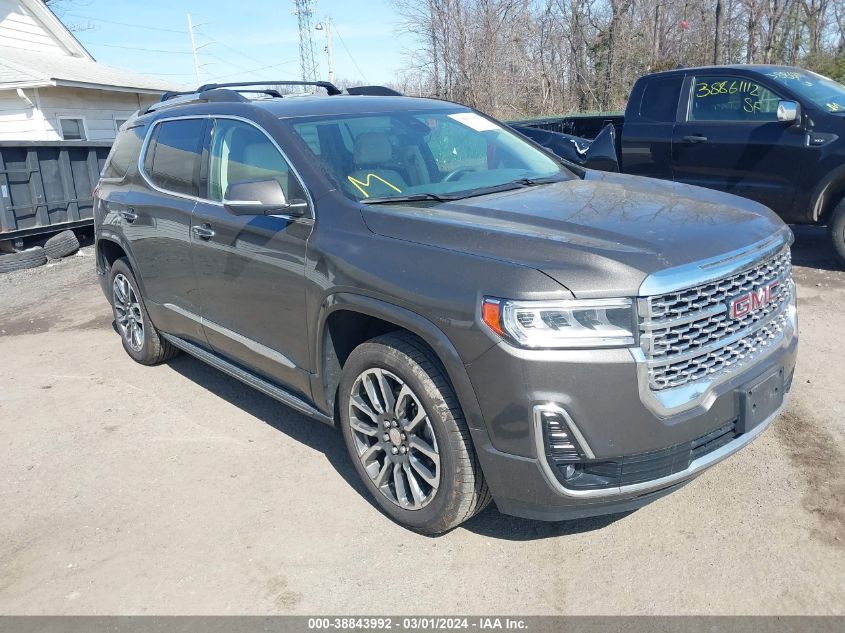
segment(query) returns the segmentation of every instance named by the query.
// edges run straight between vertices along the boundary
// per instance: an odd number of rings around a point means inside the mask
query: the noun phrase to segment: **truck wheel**
[[[51,237],[47,240],[44,246],[44,250],[48,258],[55,260],[65,257],[74,253],[79,249],[80,245],[75,233],[71,230],[66,230]]]
[[[23,251],[0,255],[0,273],[4,273],[32,268],[46,264],[47,258],[42,248],[37,247]]]
[[[842,199],[834,209],[829,220],[828,227],[834,248],[841,262],[845,265],[845,199]]]
[[[435,357],[417,338],[404,334],[388,334],[363,343],[352,352],[344,366],[339,388],[341,428],[347,448],[358,474],[383,511],[395,521],[420,533],[434,535],[448,531],[470,518],[489,503],[490,496],[472,445],[468,428],[453,390]]]
[[[145,307],[134,275],[126,259],[122,258],[116,260],[111,269],[111,300],[115,325],[120,335],[124,349],[136,361],[145,365],[158,364],[175,356],[178,350],[160,336],[150,319]]]

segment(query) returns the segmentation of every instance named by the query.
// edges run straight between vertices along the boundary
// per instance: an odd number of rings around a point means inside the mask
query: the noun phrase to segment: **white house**
[[[164,90],[178,90],[179,86],[151,77],[97,63],[83,46],[41,0],[0,0],[0,140],[113,140],[120,124],[139,108],[157,100]]]

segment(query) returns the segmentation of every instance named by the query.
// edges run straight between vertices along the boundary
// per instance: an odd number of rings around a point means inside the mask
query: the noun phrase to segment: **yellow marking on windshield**
[[[376,174],[370,173],[366,177],[366,181],[359,180],[348,175],[348,180],[358,189],[365,198],[370,197],[365,188],[370,188],[372,179],[376,179],[385,185],[389,187],[398,193],[402,193],[400,189],[385,179]]]

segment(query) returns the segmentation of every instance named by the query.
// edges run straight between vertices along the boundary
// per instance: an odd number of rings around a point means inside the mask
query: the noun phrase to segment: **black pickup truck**
[[[838,255],[845,263],[845,86],[807,70],[786,66],[740,65],[680,69],[643,76],[634,85],[623,117],[616,118],[591,141],[556,134],[553,120],[514,126],[532,139],[564,157],[586,167],[665,179],[721,190],[764,203],[789,223],[828,225]]]

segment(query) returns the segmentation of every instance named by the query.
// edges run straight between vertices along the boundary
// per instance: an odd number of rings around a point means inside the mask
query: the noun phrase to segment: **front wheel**
[[[841,263],[845,264],[845,199],[842,199],[834,209],[829,220],[828,227],[834,248],[839,258]]]
[[[353,351],[344,366],[340,387],[340,421],[345,443],[356,470],[382,510],[401,525],[425,534],[438,534],[448,531],[471,517],[489,503],[490,496],[470,440],[469,431],[453,390],[434,356],[416,337],[403,334],[388,334],[362,344]]]

